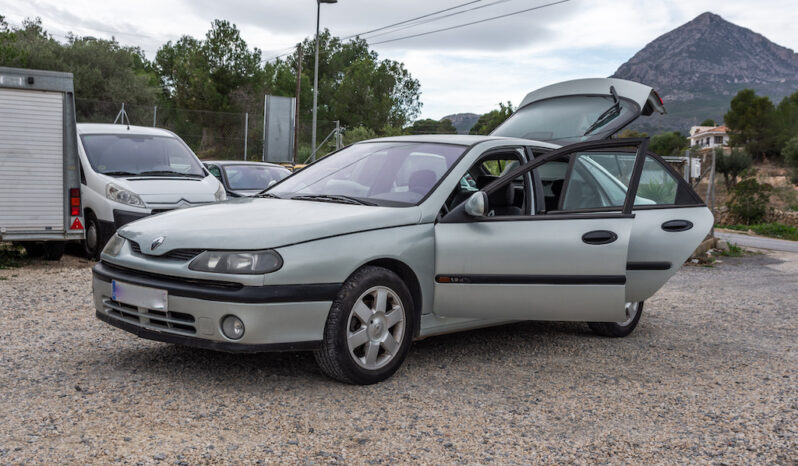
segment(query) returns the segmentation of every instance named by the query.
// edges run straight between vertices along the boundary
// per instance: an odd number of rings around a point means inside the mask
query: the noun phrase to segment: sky
[[[726,0],[722,2],[698,2],[694,0],[573,0],[477,24],[413,38],[378,44],[383,41],[463,24],[549,4],[557,0],[338,0],[337,4],[321,4],[321,27],[340,37],[350,36],[455,6],[467,4],[437,16],[453,15],[401,30],[380,31],[365,35],[380,57],[400,61],[421,84],[422,118],[440,118],[448,114],[464,112],[483,113],[498,107],[499,102],[519,103],[527,92],[554,82],[578,78],[608,76],[650,41],[709,10],[727,20],[761,34],[776,43],[794,50],[798,49],[798,29],[794,25],[798,8],[793,0],[759,0],[754,4],[749,0]],[[33,0],[21,1],[0,0],[0,12],[12,26],[19,26],[25,18],[41,17],[44,28],[61,41],[69,33],[106,39],[114,37],[122,44],[140,46],[151,60],[161,45],[184,35],[203,38],[213,19],[226,19],[236,24],[250,47],[259,47],[267,59],[286,52],[302,39],[315,34],[316,6],[314,0],[143,0],[129,1],[105,0]]]

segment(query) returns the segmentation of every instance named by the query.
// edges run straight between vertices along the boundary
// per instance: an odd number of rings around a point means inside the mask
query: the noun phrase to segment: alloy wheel
[[[370,370],[380,369],[389,363],[399,352],[404,337],[405,327],[405,309],[397,294],[389,288],[384,286],[375,286],[363,293],[356,301],[349,315],[347,331],[347,343],[350,354],[355,362],[361,367]]]

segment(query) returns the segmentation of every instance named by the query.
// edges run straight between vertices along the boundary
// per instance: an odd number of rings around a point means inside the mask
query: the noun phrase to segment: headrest
[[[419,170],[412,173],[408,182],[408,189],[412,192],[420,194],[426,194],[434,186],[437,181],[437,175],[431,170]]]

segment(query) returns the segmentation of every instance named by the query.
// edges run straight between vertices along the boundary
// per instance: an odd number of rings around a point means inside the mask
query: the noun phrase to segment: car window
[[[678,180],[658,161],[649,155],[646,157],[637,191],[637,196],[635,200],[635,206],[646,205],[669,205],[680,204],[677,200],[677,194],[679,186]]]
[[[448,144],[407,142],[375,142],[355,144],[324,158],[300,171],[273,188],[270,192],[281,197],[308,196],[347,196],[374,202],[381,205],[415,205],[425,197],[465,151],[465,146]]]
[[[209,163],[206,167],[210,173],[216,177],[216,178],[221,180],[221,172],[218,166],[210,164]]]
[[[281,168],[262,165],[240,164],[242,165],[226,165],[222,166],[228,181],[229,188],[233,190],[265,190],[269,185],[281,180],[291,174],[288,170]]]
[[[470,167],[447,199],[445,206],[447,210],[451,210],[468,199],[476,191],[483,189],[506,173],[521,165],[523,151],[513,151],[490,154],[480,159]],[[493,216],[512,215],[521,215],[524,211],[526,200],[531,198],[527,192],[529,188],[522,175],[508,184],[507,188],[498,193],[491,194],[489,198],[489,215]]]
[[[89,162],[95,172],[114,175],[134,174],[158,175],[179,174],[195,176],[205,176],[205,172],[193,153],[178,138],[167,136],[160,136],[104,134],[87,134],[80,137]]]

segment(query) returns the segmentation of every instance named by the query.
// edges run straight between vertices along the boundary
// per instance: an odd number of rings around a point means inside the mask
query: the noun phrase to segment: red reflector
[[[664,102],[660,95],[655,91],[653,91],[658,100],[661,105],[664,105]]]
[[[79,218],[75,218],[75,219],[71,225],[70,228],[70,230],[83,230],[84,228]]]
[[[71,206],[80,206],[80,198],[71,197]]]
[[[80,215],[80,211],[79,207],[73,207],[75,206],[71,207],[71,211],[70,215],[73,216],[78,216]]]
[[[75,198],[80,198],[80,189],[78,188],[71,188],[69,192],[70,192],[70,197]]]
[[[439,276],[437,281],[440,283],[450,283],[451,281],[450,277],[446,276]]]

